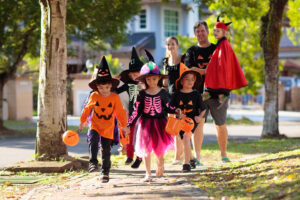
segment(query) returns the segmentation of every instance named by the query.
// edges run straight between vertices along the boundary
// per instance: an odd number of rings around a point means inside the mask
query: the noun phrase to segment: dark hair
[[[194,84],[193,89],[199,89],[201,80],[202,78],[202,77],[198,75],[197,76],[198,72],[192,71],[188,71],[186,72],[180,77],[179,84],[177,84],[177,90],[179,90],[183,88],[183,84],[182,86],[181,81],[183,80],[184,76],[186,76],[188,74],[193,74],[195,79],[195,80]]]
[[[194,30],[194,34],[195,32],[195,30],[202,25],[204,26],[207,32],[209,32],[207,23],[205,22],[207,21],[199,21],[195,23],[193,28]]]
[[[162,76],[158,82],[158,86],[160,87],[163,87],[163,78]],[[146,77],[145,77],[142,82],[145,84],[145,89],[149,89],[147,88],[149,87],[146,81]]]
[[[112,80],[107,80],[103,79],[105,80],[97,80],[96,85],[102,85],[111,84],[113,86]],[[111,87],[111,92],[113,89],[113,87]]]

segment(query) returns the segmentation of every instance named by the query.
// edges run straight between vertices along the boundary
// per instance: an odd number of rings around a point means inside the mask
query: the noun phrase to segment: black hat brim
[[[90,88],[96,91],[97,89],[97,84],[105,82],[111,83],[112,85],[112,90],[116,89],[118,86],[120,82],[118,79],[112,78],[98,78],[93,80],[88,84]]]
[[[126,83],[131,80],[129,76],[129,73],[132,72],[138,72],[141,70],[135,69],[126,69],[128,70],[124,70],[124,71],[120,73],[120,80],[125,83]]]
[[[144,74],[146,75],[142,75],[136,78],[137,81],[145,82],[145,78],[148,76],[153,76],[158,75],[156,76],[161,76],[161,78],[164,78],[162,79],[170,77],[168,75],[158,74]]]

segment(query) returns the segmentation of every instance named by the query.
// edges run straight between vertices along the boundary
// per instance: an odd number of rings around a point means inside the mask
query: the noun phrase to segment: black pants
[[[111,162],[110,158],[111,154],[111,145],[113,141],[114,140],[102,137],[101,138],[101,142],[102,160],[102,173],[106,175],[108,175],[111,167]],[[97,166],[98,162],[97,158],[98,152],[98,148],[99,138],[100,138],[96,130],[91,130],[91,137],[89,141],[89,147],[90,159],[90,163],[96,164]]]

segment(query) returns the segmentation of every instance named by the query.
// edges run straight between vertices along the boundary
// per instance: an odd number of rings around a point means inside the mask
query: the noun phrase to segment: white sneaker
[[[143,180],[143,182],[151,182],[152,181],[152,177],[151,174],[146,174]]]
[[[174,160],[172,163],[172,165],[181,165],[182,163],[182,161],[180,160]]]

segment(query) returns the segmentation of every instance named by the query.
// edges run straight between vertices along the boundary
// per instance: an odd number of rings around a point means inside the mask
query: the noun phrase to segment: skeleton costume
[[[173,137],[165,132],[166,121],[165,112],[171,113],[175,113],[175,107],[170,107],[169,94],[165,90],[161,89],[157,94],[153,95],[149,94],[144,90],[140,91],[137,97],[135,105],[136,107],[128,121],[128,126],[130,126],[136,122],[136,128],[135,149],[136,155],[140,157],[146,157],[150,156],[153,151],[157,157],[162,156],[166,151],[173,148]],[[148,62],[142,67],[141,71],[141,75],[138,80],[145,82],[145,77],[153,75],[159,75],[163,78],[168,76],[164,75],[161,75],[158,66],[152,62]]]

